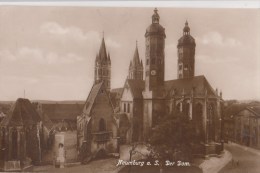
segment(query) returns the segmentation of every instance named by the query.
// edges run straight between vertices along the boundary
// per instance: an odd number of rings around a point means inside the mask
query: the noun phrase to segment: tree
[[[198,142],[195,135],[194,124],[188,117],[183,114],[179,112],[176,112],[172,115],[167,115],[159,121],[158,125],[154,127],[148,142],[150,144],[149,149],[151,151],[150,158],[157,159],[162,163],[166,160],[181,159],[179,158],[191,161],[192,157],[191,147],[193,143]]]

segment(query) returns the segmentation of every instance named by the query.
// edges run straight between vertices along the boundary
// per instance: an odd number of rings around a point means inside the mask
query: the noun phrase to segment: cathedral
[[[83,115],[78,118],[78,125],[81,129],[79,130],[82,136],[82,144],[88,138],[87,131],[94,127],[94,125],[99,126],[99,134],[104,134],[102,145],[97,143],[97,146],[103,148],[104,152],[108,152],[108,147],[106,147],[109,143],[111,152],[117,152],[116,148],[122,144],[129,144],[135,142],[145,142],[151,133],[153,128],[158,125],[159,119],[166,115],[173,115],[177,111],[188,117],[194,124],[196,128],[196,136],[200,139],[200,144],[193,149],[193,155],[207,156],[219,154],[223,150],[222,137],[222,120],[221,118],[223,101],[221,92],[212,88],[205,76],[195,76],[195,52],[196,44],[195,40],[191,35],[190,28],[186,20],[183,30],[183,34],[178,41],[177,48],[178,52],[177,57],[177,79],[169,80],[165,81],[165,42],[166,36],[165,29],[160,23],[160,17],[156,8],[152,17],[152,22],[147,28],[145,32],[145,61],[140,59],[137,44],[130,64],[128,75],[122,88],[111,89],[110,85],[111,77],[111,63],[110,55],[107,53],[104,39],[103,37],[100,49],[95,62],[95,77],[94,84],[85,104]],[[103,123],[110,126],[108,131],[102,124],[102,120],[106,120]],[[95,111],[91,111],[94,106],[101,106]],[[86,127],[90,121],[93,121],[91,127]],[[99,101],[94,100],[100,95]],[[95,146],[92,152],[98,148]],[[96,132],[91,134],[96,135]],[[107,113],[105,109],[109,110]]]
[[[223,101],[222,96],[222,92],[218,93],[218,89],[214,90],[204,76],[195,76],[195,51],[196,45],[195,40],[190,33],[190,28],[186,20],[183,30],[183,34],[178,41],[177,48],[178,52],[177,63],[177,79],[164,81],[165,69],[165,53],[164,53],[166,33],[164,27],[159,24],[160,17],[156,8],[152,17],[152,23],[147,28],[145,32],[145,57],[144,68],[139,56],[137,46],[129,68],[129,73],[124,85],[120,100],[120,112],[126,114],[130,123],[130,127],[126,135],[122,135],[121,138],[125,137],[125,142],[128,143],[139,141],[145,141],[160,118],[165,115],[172,115],[176,110],[188,116],[191,121],[195,123],[197,136],[199,136],[202,145],[198,146],[197,154],[208,155],[219,153],[222,149],[221,123],[221,113]]]

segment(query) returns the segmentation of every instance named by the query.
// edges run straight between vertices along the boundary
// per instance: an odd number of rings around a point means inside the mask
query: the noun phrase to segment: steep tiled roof
[[[100,83],[93,85],[91,90],[85,103],[84,112],[84,114],[89,115],[93,106],[95,100],[97,96],[99,91],[101,88],[103,84],[103,82],[100,82]]]
[[[207,80],[204,76],[196,76],[192,78],[189,78],[180,79],[165,81],[164,85],[164,89],[167,96],[171,96],[170,95],[173,91],[175,95],[182,95],[184,91],[185,96],[186,95],[190,95],[193,89],[193,92],[194,96],[205,96],[205,92],[207,91],[207,94],[210,98],[210,96],[215,97],[217,96],[214,89],[212,88]],[[142,91],[144,90],[145,86],[145,81],[141,80],[127,79],[126,83],[128,83],[134,98],[142,98]]]
[[[113,88],[115,89],[111,89],[110,93],[115,93],[119,95],[121,95],[123,91],[123,88]]]
[[[193,88],[194,95],[205,95],[205,91],[207,90],[207,95],[210,96],[216,96],[216,94],[214,90],[210,85],[206,78],[202,75],[203,76],[196,76],[192,78],[177,79],[175,80],[165,81],[165,89],[168,94],[173,91],[174,91],[175,95],[182,95],[184,90],[184,94],[191,94]]]
[[[134,98],[143,98],[142,93],[143,89],[144,91],[145,85],[145,81],[143,80],[127,79],[127,81],[126,81],[129,85],[129,86]]]
[[[1,122],[0,126],[14,126],[33,125],[40,121],[41,121],[41,119],[35,108],[28,99],[25,99],[19,98],[12,107],[8,114],[5,117]]]
[[[56,103],[58,104],[42,104],[42,111],[44,116],[44,114],[46,115],[52,120],[76,120],[76,117],[81,114],[83,106],[83,104],[60,104]]]
[[[258,117],[260,117],[260,106],[251,106],[246,108],[248,109],[248,110],[252,112],[252,113]]]

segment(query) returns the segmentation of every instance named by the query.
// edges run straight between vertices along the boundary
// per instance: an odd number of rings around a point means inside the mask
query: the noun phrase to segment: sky
[[[137,39],[140,58],[144,60],[145,50],[145,30],[151,23],[154,8],[88,7],[32,6],[2,6],[0,8],[0,100],[15,100],[20,97],[24,97],[34,100],[85,100],[93,84],[94,78],[94,62],[101,43],[103,31],[106,45],[111,57],[112,67],[111,88],[122,87],[127,76],[130,61],[133,57]],[[160,23],[165,29],[166,34],[165,47],[165,80],[177,79],[177,41],[183,35],[182,30],[187,19],[191,30],[191,34],[195,39],[196,43],[195,64],[195,75],[204,75],[210,83],[212,87],[222,91],[224,99],[234,99],[243,100],[256,99],[260,100],[260,19],[260,9],[215,9],[183,8],[168,8],[158,7],[160,18]]]

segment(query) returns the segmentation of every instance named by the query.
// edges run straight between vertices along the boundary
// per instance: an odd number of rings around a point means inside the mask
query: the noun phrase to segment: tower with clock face
[[[156,10],[155,8],[152,18],[152,23],[146,30],[145,36],[146,42],[145,41],[146,46],[145,65],[145,86],[146,86],[145,90],[150,91],[154,91],[158,89],[158,86],[162,86],[164,83],[164,68],[165,64],[164,60],[165,60],[164,56],[165,37],[166,39],[165,30],[159,23],[159,19],[160,19],[157,8]]]
[[[144,100],[143,105],[143,135],[144,139],[149,136],[150,131],[156,124],[161,116],[164,115],[163,111],[165,110],[164,107],[163,91],[164,81],[165,57],[164,51],[166,34],[165,36],[165,30],[159,23],[160,17],[156,8],[152,17],[152,24],[146,29],[145,38],[146,51],[145,58],[145,89],[143,92],[143,96]]]

